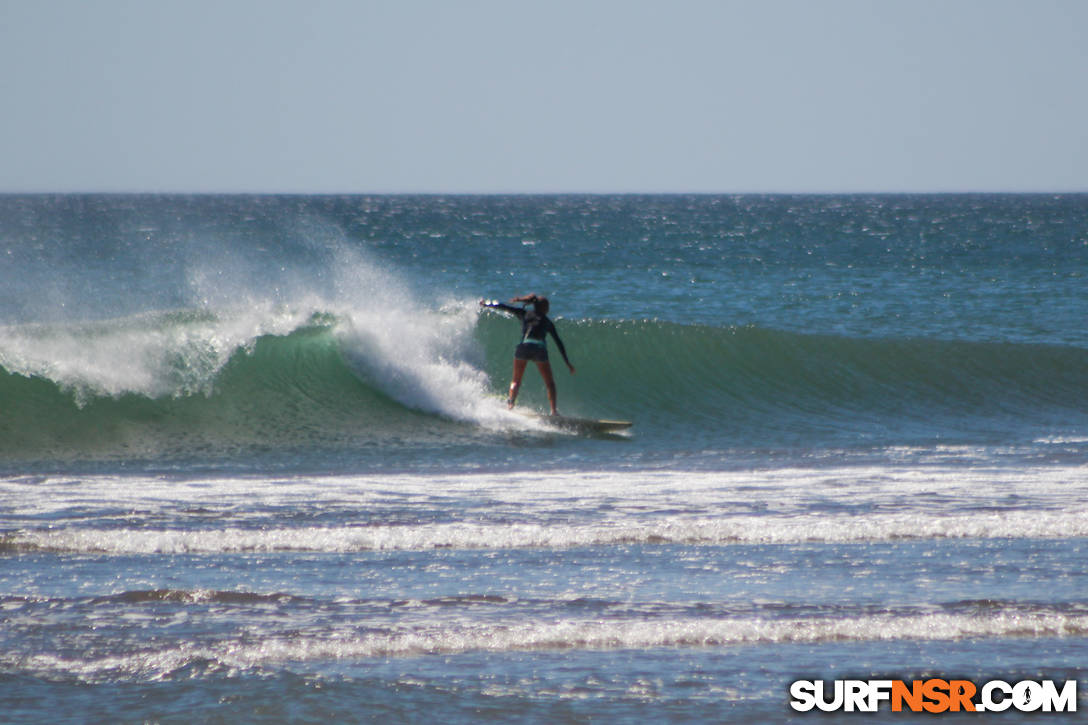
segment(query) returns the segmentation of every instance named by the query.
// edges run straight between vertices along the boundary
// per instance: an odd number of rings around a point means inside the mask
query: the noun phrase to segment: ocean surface
[[[296,196],[0,195],[0,721],[7,722],[550,722],[827,722],[829,717],[790,709],[789,684],[798,679],[880,678],[1075,679],[1088,698],[1088,195],[754,196]],[[626,435],[574,436],[505,409],[517,321],[477,302],[543,293],[577,374],[555,364],[561,413],[635,421]],[[546,410],[540,374],[527,370],[518,407]],[[882,712],[878,720],[929,722],[933,717]]]

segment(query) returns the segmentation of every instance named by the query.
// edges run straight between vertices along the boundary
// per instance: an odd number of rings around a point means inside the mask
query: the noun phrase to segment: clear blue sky
[[[1080,0],[672,0],[423,1],[405,0],[0,0],[0,191],[507,192],[1088,191],[1088,2]]]

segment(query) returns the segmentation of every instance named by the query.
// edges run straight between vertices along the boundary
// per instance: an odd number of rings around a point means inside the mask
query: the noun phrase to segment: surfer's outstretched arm
[[[500,302],[492,300],[480,300],[480,305],[484,307],[500,310],[514,315],[523,318],[526,313],[525,307],[516,307]]]

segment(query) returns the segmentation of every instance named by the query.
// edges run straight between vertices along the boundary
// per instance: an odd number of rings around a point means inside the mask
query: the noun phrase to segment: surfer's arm
[[[493,300],[481,300],[480,305],[488,308],[497,309],[517,316],[520,318],[525,316],[525,309],[521,307],[516,307],[500,302]]]
[[[554,324],[550,324],[550,328],[549,331],[556,343],[558,349],[570,371],[572,375],[575,373],[575,369],[569,360],[563,343],[558,334]]]

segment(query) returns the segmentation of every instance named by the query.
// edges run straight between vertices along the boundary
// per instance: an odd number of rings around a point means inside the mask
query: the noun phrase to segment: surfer
[[[546,346],[546,336],[549,332],[553,337],[561,354],[572,375],[576,373],[568,358],[563,344],[552,321],[547,317],[549,302],[547,298],[531,294],[512,298],[511,303],[532,304],[532,309],[511,306],[497,301],[481,300],[480,305],[485,307],[502,310],[518,317],[522,323],[522,338],[515,351],[512,381],[509,388],[508,407],[513,409],[527,363],[531,360],[535,362],[546,386],[551,415],[558,415],[556,400],[556,388]]]

